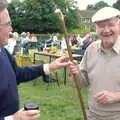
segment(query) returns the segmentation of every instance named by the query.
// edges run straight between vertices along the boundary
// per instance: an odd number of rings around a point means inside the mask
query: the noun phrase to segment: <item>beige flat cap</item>
[[[115,17],[120,16],[120,11],[119,10],[112,7],[105,7],[99,10],[94,14],[92,18],[92,22],[96,22],[105,20]]]

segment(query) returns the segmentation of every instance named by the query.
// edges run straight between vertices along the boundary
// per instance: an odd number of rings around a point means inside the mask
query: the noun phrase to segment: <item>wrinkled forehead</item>
[[[0,11],[0,23],[4,23],[9,22],[11,21],[7,8],[4,9],[4,11],[3,9],[1,13]]]
[[[116,23],[120,21],[120,19],[117,17],[113,17],[115,18],[108,19],[101,21],[96,22],[96,24],[100,24],[109,23]]]

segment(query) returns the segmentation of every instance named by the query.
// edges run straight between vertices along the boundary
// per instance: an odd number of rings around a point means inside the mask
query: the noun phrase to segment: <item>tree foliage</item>
[[[66,24],[68,28],[74,27],[78,26],[77,25],[76,19],[77,20],[76,14],[75,12],[77,8],[74,5],[73,0],[59,0],[61,1],[55,0],[25,0],[25,1],[21,3],[19,2],[13,2],[9,4],[9,10],[12,20],[14,29],[19,32],[26,31],[38,33],[43,32],[59,32],[60,24],[59,26],[59,21],[57,16],[54,12],[56,8],[60,8],[63,13],[65,16],[65,18]]]
[[[93,10],[94,8],[95,7],[91,4],[88,4],[87,9],[87,10],[90,9],[88,10]]]
[[[99,1],[101,2],[97,2],[95,5],[91,5],[93,4],[87,6],[87,9],[96,10],[98,10],[104,7],[110,6],[105,2],[103,1]]]
[[[117,2],[113,4],[113,7],[119,9],[120,11],[120,0],[117,0]]]
[[[101,1],[97,3],[96,3],[94,7],[94,9],[98,10],[104,7],[108,7],[109,6],[106,2],[102,1]]]

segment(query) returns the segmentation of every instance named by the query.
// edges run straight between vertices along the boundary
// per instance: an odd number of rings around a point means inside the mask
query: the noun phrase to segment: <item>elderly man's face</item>
[[[0,14],[0,46],[2,46],[6,44],[7,44],[9,35],[9,32],[13,31],[12,30],[11,24],[11,20],[9,16],[8,10],[6,9],[4,9]]]
[[[103,42],[103,44],[111,44],[111,48],[113,46],[116,41],[119,35],[120,31],[120,20],[117,18],[111,18],[113,19],[103,20],[105,21],[96,22],[96,31],[99,36]]]

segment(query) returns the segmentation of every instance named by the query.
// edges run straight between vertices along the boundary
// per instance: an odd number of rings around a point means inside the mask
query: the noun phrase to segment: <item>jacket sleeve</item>
[[[5,118],[0,116],[0,120],[5,120],[3,119]]]
[[[7,53],[12,66],[16,76],[17,85],[18,84],[21,82],[24,82],[32,80],[42,75],[45,75],[43,68],[43,65],[37,66],[30,66],[20,67],[17,65],[15,60],[14,57],[12,57],[6,50],[6,54]]]

